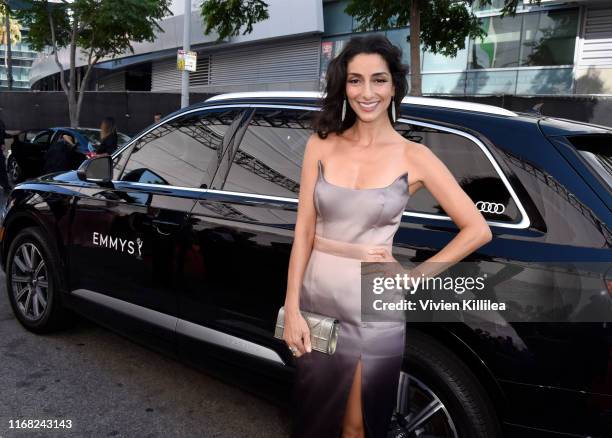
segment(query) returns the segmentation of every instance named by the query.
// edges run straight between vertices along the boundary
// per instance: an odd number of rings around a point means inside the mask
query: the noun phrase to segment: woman
[[[111,117],[107,117],[102,120],[100,127],[100,134],[101,140],[100,144],[96,148],[96,154],[112,154],[116,150],[117,146],[118,138],[115,125],[115,120]]]
[[[368,437],[382,438],[386,436],[395,404],[405,342],[405,322],[361,323],[360,261],[395,261],[391,254],[393,239],[409,197],[425,186],[460,229],[456,237],[434,256],[416,268],[419,274],[430,276],[443,262],[449,265],[459,261],[491,239],[491,232],[483,217],[446,167],[426,146],[406,140],[394,130],[392,122],[407,88],[407,67],[401,63],[401,51],[383,36],[354,37],[330,64],[326,75],[326,93],[321,110],[314,123],[315,133],[308,139],[303,160],[295,236],[290,258],[285,306],[285,326],[283,338],[296,358],[296,376],[293,394],[293,437]],[[302,309],[340,319],[340,330],[335,353],[331,355],[312,350],[308,324],[301,314]]]

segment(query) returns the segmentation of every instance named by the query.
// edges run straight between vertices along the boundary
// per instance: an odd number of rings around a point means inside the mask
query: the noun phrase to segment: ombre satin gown
[[[293,422],[291,436],[295,438],[337,438],[341,432],[349,394],[359,359],[362,359],[362,406],[366,437],[381,438],[386,436],[395,405],[405,342],[405,323],[396,321],[382,322],[361,322],[361,291],[360,262],[365,259],[368,249],[385,247],[391,252],[393,240],[409,197],[407,172],[399,176],[389,186],[378,188],[353,189],[331,184],[325,179],[323,163],[318,160],[318,177],[314,191],[314,201],[317,214],[315,239],[311,255],[305,271],[300,294],[300,309],[335,317],[340,321],[340,328],[336,351],[330,355],[313,350],[295,359],[296,371],[292,397]]]

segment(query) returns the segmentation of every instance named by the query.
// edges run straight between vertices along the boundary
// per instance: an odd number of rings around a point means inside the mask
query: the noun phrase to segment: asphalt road
[[[233,385],[225,383],[205,373],[148,349],[86,320],[79,321],[71,330],[51,335],[39,336],[26,331],[15,318],[7,298],[4,273],[0,273],[0,438],[29,437],[262,437],[289,437],[290,418],[282,403],[273,404]],[[10,429],[10,420],[71,420],[71,429]]]

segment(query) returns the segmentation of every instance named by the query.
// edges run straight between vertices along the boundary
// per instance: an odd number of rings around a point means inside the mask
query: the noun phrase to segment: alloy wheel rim
[[[15,182],[16,182],[19,177],[19,175],[20,171],[18,163],[14,160],[10,160],[9,170],[9,174],[14,183]]]
[[[22,316],[31,321],[35,321],[39,320],[44,316],[48,303],[48,292],[49,288],[48,275],[46,264],[38,248],[33,243],[24,243],[18,248],[13,257],[11,271],[11,282],[13,294],[17,306]]]
[[[401,436],[410,437],[433,438],[458,438],[456,426],[447,408],[433,390],[416,377],[401,370],[395,412],[393,416],[392,427],[397,433],[391,436]]]

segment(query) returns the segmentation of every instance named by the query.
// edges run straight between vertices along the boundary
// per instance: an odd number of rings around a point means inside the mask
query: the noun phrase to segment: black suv
[[[175,113],[142,132],[112,156],[86,161],[78,171],[46,176],[16,186],[2,212],[1,252],[9,299],[17,318],[27,329],[41,334],[64,325],[76,312],[167,353],[205,367],[214,362],[248,368],[254,374],[253,385],[266,380],[290,391],[295,361],[283,341],[273,337],[278,310],[284,304],[287,272],[298,203],[300,168],[314,110],[318,111],[319,94],[304,92],[223,94]],[[483,214],[495,238],[468,258],[508,277],[518,275],[534,262],[555,260],[611,262],[611,128],[510,111],[492,106],[438,99],[406,97],[395,129],[408,139],[426,144],[442,159]],[[612,329],[605,323],[547,323],[475,324],[457,323],[408,323],[405,359],[394,418],[411,436],[470,437],[501,430],[508,436],[571,434],[575,436],[610,436],[612,420]],[[443,247],[458,229],[425,188],[412,195],[393,243],[397,261],[423,262]],[[612,294],[612,279],[599,275],[603,295]]]

